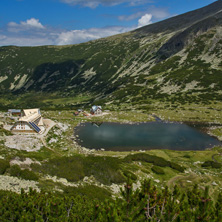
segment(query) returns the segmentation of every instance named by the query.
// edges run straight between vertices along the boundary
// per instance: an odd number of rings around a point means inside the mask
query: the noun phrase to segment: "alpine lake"
[[[133,151],[157,149],[184,150],[203,150],[217,146],[221,146],[222,144],[220,141],[215,138],[210,136],[202,130],[199,129],[204,127],[200,125],[193,126],[184,123],[172,122],[167,122],[156,120],[158,121],[152,122],[129,124],[114,123],[106,122],[102,122],[82,123],[75,128],[74,132],[77,139],[77,143],[82,146],[91,149],[111,151]]]

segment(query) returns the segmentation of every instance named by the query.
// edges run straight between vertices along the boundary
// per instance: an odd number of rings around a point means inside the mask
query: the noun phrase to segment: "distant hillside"
[[[65,97],[83,95],[90,95],[90,98],[98,100],[102,103],[108,102],[118,104],[123,102],[138,105],[146,104],[151,100],[178,102],[182,103],[189,102],[203,102],[221,100],[222,96],[222,1],[219,0],[203,8],[180,15],[127,33],[76,45],[58,46],[24,47],[9,46],[0,48],[0,90],[3,97],[10,94],[21,95],[28,93],[43,93],[49,95],[59,95]]]

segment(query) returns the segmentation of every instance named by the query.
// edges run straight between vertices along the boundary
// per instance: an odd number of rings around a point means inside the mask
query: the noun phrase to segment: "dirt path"
[[[46,129],[43,134],[40,134],[36,136],[41,140],[41,141],[44,146],[48,149],[58,154],[58,155],[62,155],[61,154],[57,152],[53,149],[48,146],[46,142],[46,137],[49,131],[56,125],[57,125],[57,123],[49,119],[45,119],[43,120],[46,127]]]
[[[43,119],[44,124],[46,128],[46,129],[43,134],[38,134],[37,137],[40,138],[44,138],[48,133],[50,129],[56,125],[57,124],[53,121],[49,119]]]
[[[47,146],[47,144],[45,140],[45,138],[50,130],[57,124],[53,121],[49,119],[43,119],[44,124],[46,128],[46,129],[43,134],[38,134],[37,137],[41,139],[39,140],[41,140],[43,145],[47,148],[53,151],[53,149],[51,149],[51,148]]]

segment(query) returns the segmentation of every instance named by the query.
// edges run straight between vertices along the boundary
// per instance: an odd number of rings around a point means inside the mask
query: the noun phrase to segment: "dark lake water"
[[[87,123],[81,124],[75,128],[75,135],[77,135],[77,142],[82,146],[92,149],[102,149],[116,151],[143,150],[158,149],[185,150],[202,150],[216,146],[222,145],[221,142],[205,133],[202,132],[197,129],[192,127],[185,124],[177,123],[155,122],[147,122],[149,123],[130,124],[108,123]]]

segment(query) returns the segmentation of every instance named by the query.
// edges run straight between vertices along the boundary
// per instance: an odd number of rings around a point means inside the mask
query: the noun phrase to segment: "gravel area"
[[[31,151],[36,151],[40,150],[43,145],[40,139],[33,135],[31,135],[23,134],[25,135],[19,134],[11,136],[6,136],[5,139],[5,146],[12,149],[23,150],[30,152]]]
[[[16,193],[20,193],[22,188],[23,188],[25,192],[28,192],[30,187],[40,192],[40,190],[37,185],[38,183],[38,182],[26,180],[19,179],[16,177],[6,176],[0,175],[0,190],[6,190],[16,192]]]

